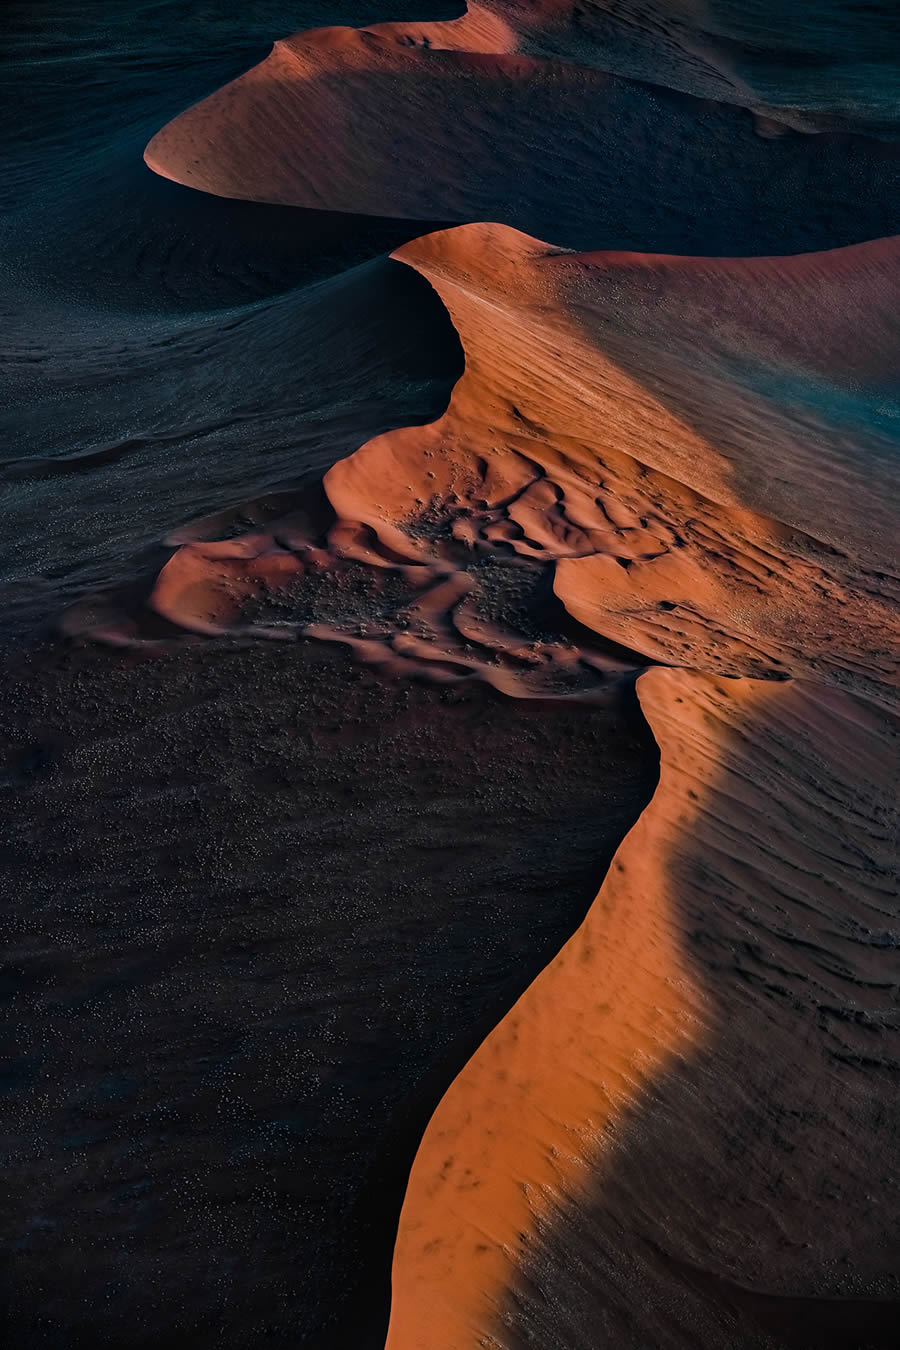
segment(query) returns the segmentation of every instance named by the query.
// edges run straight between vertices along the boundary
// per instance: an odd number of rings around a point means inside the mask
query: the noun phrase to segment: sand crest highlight
[[[702,260],[571,254],[499,226],[468,226],[427,236],[396,254],[427,277],[444,302],[463,342],[466,366],[444,416],[428,426],[403,428],[377,437],[327,471],[322,498],[289,500],[244,538],[183,544],[157,578],[146,608],[102,625],[108,636],[126,642],[153,635],[152,614],[185,631],[293,638],[302,633],[348,641],[367,659],[444,679],[484,677],[510,693],[581,695],[651,661],[734,675],[814,678],[891,702],[898,668],[888,634],[896,631],[897,419],[889,415],[900,394],[890,360],[898,242],[887,240],[810,257],[751,260]],[[322,603],[328,585],[350,590],[364,574],[395,591],[375,606]],[[565,632],[563,608],[578,624]]]
[[[144,154],[151,169],[167,178],[223,197],[432,222],[497,221],[568,247],[733,255],[813,251],[900,231],[900,141],[842,134],[803,137],[778,123],[754,121],[743,95],[734,104],[684,91],[670,79],[625,78],[605,56],[569,26],[527,25],[532,6],[472,10],[463,20],[437,25],[383,25],[369,29],[327,28],[282,39],[267,59],[218,92],[180,114],[153,137]],[[573,39],[554,43],[553,32]]]
[[[900,937],[896,771],[900,729],[900,8],[895,0],[474,0],[459,17],[281,34],[264,61],[230,78],[282,7],[199,7],[173,35],[150,0],[96,20],[91,3],[14,17],[7,66],[22,109],[2,190],[8,348],[0,365],[10,443],[0,464],[6,523],[2,788],[9,818],[6,990],[16,1023],[3,1084],[12,1159],[4,1320],[32,1345],[284,1343],[334,1350],[521,1350],[896,1350],[900,1342]],[[33,641],[35,624],[63,605],[63,643]]]

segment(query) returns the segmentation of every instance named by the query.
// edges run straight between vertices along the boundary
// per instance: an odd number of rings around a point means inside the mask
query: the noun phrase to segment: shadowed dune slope
[[[508,26],[492,13],[474,11],[461,21],[432,25],[321,29],[278,41],[266,61],[165,125],[146,147],[146,162],[161,175],[220,196],[332,210],[437,221],[497,220],[568,246],[704,254],[740,254],[815,250],[900,231],[900,145],[847,135],[759,137],[747,109],[616,76],[587,65],[522,54]]]
[[[55,0],[49,7],[14,3],[0,63],[14,115],[0,200],[2,647],[0,722],[7,1060],[0,1073],[8,1197],[1,1209],[0,1326],[17,1350],[285,1345],[295,1349],[455,1350],[895,1350],[900,1343],[900,936],[896,866],[900,557],[900,9],[894,0],[484,0],[320,1],[184,6],[177,0]],[[31,644],[36,620],[64,605],[65,643]],[[316,29],[267,43],[293,23],[368,22],[388,11],[403,22]]]
[[[158,578],[148,609],[182,630],[268,632],[276,612],[284,632],[340,639],[383,668],[454,680],[474,675],[514,694],[593,696],[648,661],[693,668],[642,673],[637,691],[662,753],[662,786],[618,854],[585,925],[484,1043],[437,1108],[413,1167],[395,1250],[390,1350],[539,1345],[594,1346],[598,1318],[618,1345],[769,1345],[773,1315],[779,1331],[866,1316],[882,1345],[897,1294],[887,1253],[895,1242],[896,942],[893,791],[896,665],[895,240],[791,259],[722,260],[569,253],[495,225],[475,225],[430,235],[398,251],[441,295],[464,345],[466,367],[441,420],[380,435],[325,474],[323,503],[299,506],[242,538],[184,543]],[[561,1250],[573,1225],[585,1250],[584,1283],[564,1314],[553,1289],[573,1289]],[[563,607],[541,612],[555,632],[522,631],[542,577]],[[377,577],[383,604],[374,625],[358,578]],[[343,588],[343,607],[322,608],[330,584]]]
[[[811,0],[804,5],[786,6],[775,0],[557,0],[480,0],[469,4],[467,16],[451,24],[395,25],[435,44],[466,45],[485,51],[488,45],[581,64],[771,113],[785,123],[810,131],[831,126],[859,128],[886,135],[896,134],[900,99],[895,54],[900,42],[900,15],[890,0],[850,5],[841,0]]]
[[[145,153],[157,173],[214,194],[308,207],[465,222],[406,244],[393,254],[432,283],[462,340],[466,367],[440,420],[378,435],[325,473],[321,490],[257,514],[250,531],[184,533],[140,605],[114,600],[93,630],[116,642],[234,633],[338,640],[381,669],[449,682],[483,679],[507,694],[604,702],[633,681],[662,758],[659,790],[620,848],[584,924],[474,1054],[439,1103],[412,1167],[394,1254],[389,1350],[594,1350],[595,1345],[762,1347],[896,1342],[898,986],[895,876],[900,444],[896,89],[881,60],[897,19],[880,6],[855,13],[828,3],[785,16],[766,0],[575,5],[488,0],[454,22],[320,30],[277,42],[269,59],[162,128]]]
[[[19,1350],[157,1350],[270,1345],[308,1350],[384,1350],[393,1244],[403,1185],[428,1115],[468,1055],[582,920],[616,847],[654,791],[658,756],[637,712],[515,702],[478,685],[450,691],[408,681],[385,681],[322,644],[205,643],[145,662],[98,647],[60,648],[4,661],[0,724],[4,946],[0,1136],[8,1171],[0,1214],[0,1341]]]
[[[430,286],[406,267],[378,258],[318,284],[220,314],[158,318],[81,311],[57,327],[52,306],[39,311],[48,333],[47,346],[37,353],[23,331],[10,328],[0,366],[0,431],[5,436],[0,462],[0,505],[11,545],[0,555],[0,585],[5,601],[55,609],[59,599],[121,582],[122,577],[166,560],[158,542],[186,520],[216,515],[218,530],[233,530],[241,501],[251,497],[259,504],[251,520],[280,495],[319,477],[334,461],[383,428],[435,416],[444,408],[463,361],[457,337]],[[21,418],[15,396],[27,392],[28,418]]]
[[[898,1068],[894,774],[897,722],[851,698],[798,683],[783,685],[654,669],[638,679],[640,701],[661,748],[661,778],[655,797],[620,848],[588,918],[554,963],[539,976],[456,1079],[432,1119],[413,1167],[396,1246],[389,1350],[457,1350],[471,1346],[639,1346],[828,1344],[829,1329],[875,1330],[874,1345],[894,1344],[900,1298],[894,1259],[898,1248],[896,1075]]]
[[[493,224],[432,234],[397,251],[437,289],[462,340],[467,365],[440,420],[379,435],[326,473],[321,498],[293,502],[249,534],[218,540],[187,536],[117,640],[139,640],[152,616],[181,631],[337,638],[382,668],[450,681],[477,676],[512,694],[601,698],[649,660],[673,667],[640,673],[637,692],[661,751],[661,787],[619,851],[585,924],[477,1051],[437,1107],[412,1168],[394,1256],[390,1350],[459,1350],[480,1345],[594,1347],[600,1326],[615,1345],[816,1346],[831,1330],[864,1326],[871,1345],[892,1345],[896,1307],[896,964],[896,647],[896,239],[808,257],[727,260],[570,253]]]

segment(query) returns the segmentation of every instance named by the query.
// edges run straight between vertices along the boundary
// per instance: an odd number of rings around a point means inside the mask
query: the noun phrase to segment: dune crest
[[[201,524],[187,531],[142,608],[105,624],[107,639],[160,641],[159,631],[335,640],[387,671],[445,681],[478,678],[515,697],[612,699],[632,681],[661,751],[660,788],[621,847],[584,925],[489,1037],[448,1090],[422,1139],[403,1207],[394,1261],[389,1350],[507,1346],[544,1315],[533,1290],[568,1278],[552,1243],[573,1208],[610,1281],[591,1296],[616,1345],[669,1344],[658,1318],[674,1299],[708,1346],[732,1347],[737,1328],[773,1313],[828,1325],[833,1304],[868,1298],[875,1324],[896,1293],[882,1255],[894,1148],[887,1120],[896,1048],[883,990],[894,987],[890,821],[896,697],[896,374],[893,364],[897,239],[812,256],[727,260],[570,253],[498,225],[472,225],[420,238],[394,255],[424,274],[444,301],[463,344],[466,367],[440,420],[379,435],[326,472],[321,491],[276,503],[249,534],[216,541]],[[760,1178],[781,1150],[793,1160],[773,1199]],[[659,1135],[659,1149],[685,1147],[664,1172],[640,1141]],[[884,1077],[859,1075],[875,1030]],[[634,1293],[635,1281],[656,1291],[645,1306]],[[874,1188],[865,1170],[882,1159]]]
[[[518,1261],[547,1214],[549,1198],[584,1184],[597,1145],[614,1138],[618,1124],[669,1060],[686,1053],[707,1035],[705,1000],[684,962],[667,877],[673,767],[665,757],[653,802],[627,837],[584,924],[477,1051],[447,1092],[429,1124],[414,1163],[403,1208],[394,1259],[392,1310],[387,1350],[460,1350],[464,1346],[495,1344],[493,1327],[503,1294],[514,1281]]]
[[[887,240],[811,257],[743,261],[570,254],[497,225],[439,232],[398,250],[439,292],[461,337],[467,363],[444,416],[428,426],[403,428],[376,437],[325,473],[323,499],[285,501],[242,538],[186,541],[161,571],[144,610],[103,623],[108,636],[124,642],[154,636],[149,614],[184,632],[336,637],[369,661],[450,680],[476,675],[511,693],[585,695],[650,661],[732,675],[815,678],[889,702],[896,687],[897,534],[894,523],[900,395],[890,358],[900,243]]]
[[[788,8],[774,0],[589,0],[575,6],[568,0],[482,0],[468,7],[500,17],[516,35],[519,49],[543,56],[592,65],[624,76],[751,108],[785,126],[806,132],[857,127],[892,136],[898,128],[896,71],[889,55],[891,41],[900,41],[897,10],[887,0],[860,8],[832,0]]]
[[[147,613],[178,631],[335,639],[384,670],[451,682],[475,677],[517,697],[614,699],[632,682],[661,752],[660,787],[619,851],[585,923],[456,1077],[430,1122],[412,1170],[394,1254],[389,1350],[590,1343],[674,1346],[697,1334],[711,1348],[764,1337],[773,1299],[784,1322],[828,1326],[838,1303],[896,1298],[881,1244],[896,1225],[883,1197],[897,1157],[886,1121],[897,1048],[879,991],[891,986],[888,819],[898,667],[900,396],[896,363],[900,240],[893,225],[853,234],[832,209],[859,168],[870,212],[896,171],[896,148],[827,134],[811,142],[785,130],[890,129],[890,103],[853,104],[854,60],[870,40],[818,52],[835,73],[830,104],[787,76],[780,55],[805,29],[798,17],[781,33],[763,4],[742,17],[728,7],[486,2],[454,22],[318,31],[279,42],[268,60],[163,129],[146,150],[156,171],[221,195],[470,223],[417,238],[393,254],[432,283],[464,346],[465,369],[440,420],[379,435],[326,472],[318,505],[299,500],[240,539],[184,542],[155,582],[145,610],[106,627],[119,640],[153,636]],[[781,232],[780,193],[802,192],[820,233]],[[566,1256],[582,1242],[601,1278],[569,1302]],[[885,1074],[865,1083],[866,1028],[878,1028]],[[558,227],[550,244],[537,237],[550,199]],[[636,251],[583,251],[599,235]],[[711,157],[737,171],[690,175]],[[764,1179],[773,1158],[780,1170],[776,1197]]]
[[[889,1181],[896,1165],[890,1072],[867,1077],[864,1049],[876,1024],[885,1031],[884,1066],[896,1065],[900,1044],[882,993],[894,959],[882,936],[892,892],[890,843],[884,834],[898,724],[850,698],[798,683],[783,685],[656,669],[639,676],[637,693],[661,751],[660,783],[652,801],[623,842],[584,924],[467,1064],[434,1113],[412,1169],[395,1252],[389,1350],[442,1350],[522,1344],[516,1334],[553,1331],[559,1346],[594,1344],[605,1332],[610,1344],[675,1346],[702,1327],[704,1345],[752,1344],[755,1315],[771,1313],[764,1295],[799,1299],[813,1335],[841,1322],[840,1298],[854,1298],[898,1296],[888,1234],[899,1237]],[[585,1321],[578,1339],[579,1304],[566,1305],[564,1276],[592,1246],[603,1258],[604,1283],[581,1292]],[[582,1240],[560,1227],[565,1252],[553,1253],[553,1236],[571,1205],[580,1217]],[[678,1262],[708,1273],[696,1294]],[[759,1291],[735,1305],[728,1281]],[[857,1327],[868,1325],[860,1302]]]
[[[15,1309],[28,1340],[268,1341],[395,1350],[860,1350],[897,1350],[900,1321],[900,1015],[896,778],[900,657],[900,6],[825,0],[474,0],[457,19],[324,28],[279,38],[264,61],[232,79],[280,4],[240,17],[205,8],[172,40],[148,4],[101,23],[70,3],[51,22],[26,16],[9,65],[23,110],[7,188],[10,427],[24,431],[25,454],[3,460],[13,692],[1,722],[19,898],[10,990],[22,1032],[10,1078],[16,1120]],[[126,651],[16,649],[52,595],[70,599],[61,631]],[[414,689],[380,675],[469,688]],[[342,644],[374,677],[320,644]]]
[[[796,136],[766,113],[753,119],[746,99],[728,81],[698,82],[661,68],[632,79],[618,69],[613,52],[572,20],[572,5],[474,5],[462,19],[434,24],[386,24],[367,29],[325,28],[281,39],[262,63],[172,120],[147,145],[144,159],[157,174],[219,196],[310,208],[450,223],[495,220],[568,246],[702,254],[786,253],[821,249],[900,231],[900,143],[849,135]],[[607,23],[602,6],[590,11]]]

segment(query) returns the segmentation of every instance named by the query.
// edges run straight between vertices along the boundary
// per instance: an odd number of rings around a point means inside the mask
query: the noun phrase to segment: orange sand
[[[174,119],[151,139],[144,156],[154,172],[215,195],[314,208],[434,221],[500,221],[577,246],[595,246],[606,239],[644,248],[667,247],[674,221],[683,222],[681,251],[720,250],[719,226],[745,240],[750,219],[765,222],[763,237],[774,238],[802,192],[806,221],[843,209],[835,177],[853,193],[857,164],[866,163],[864,194],[846,239],[887,230],[885,225],[864,226],[871,196],[891,203],[898,162],[897,144],[861,140],[853,150],[839,137],[782,136],[784,119],[806,125],[808,118],[785,109],[753,120],[745,110],[758,102],[753,92],[727,81],[698,79],[677,60],[678,72],[619,70],[607,48],[594,65],[591,44],[566,25],[546,24],[553,8],[499,5],[473,7],[465,18],[447,23],[381,25],[370,29],[326,28],[283,38],[262,63]],[[635,74],[669,86],[665,98],[625,77]],[[779,145],[760,146],[753,126],[766,138]]]
[[[447,22],[382,23],[366,29],[330,28],[299,33],[277,42],[266,61],[174,120],[153,138],[146,152],[147,163],[158,173],[220,195],[431,219],[492,218],[470,195],[474,165],[470,147],[483,139],[494,170],[508,173],[512,154],[507,135],[521,134],[521,115],[509,118],[509,100],[520,77],[533,84],[547,78],[579,88],[579,98],[601,104],[621,78],[646,81],[699,98],[753,110],[760,135],[778,139],[789,127],[805,133],[830,127],[892,130],[897,112],[889,97],[878,101],[876,80],[859,75],[887,58],[894,16],[874,13],[868,26],[857,16],[832,15],[831,28],[803,9],[789,14],[773,3],[767,23],[757,14],[749,37],[742,24],[688,0],[675,4],[601,0],[573,6],[570,0],[479,0],[459,19]],[[823,96],[783,56],[823,45]],[[530,144],[520,156],[520,173],[529,170]],[[410,170],[428,156],[427,173]]]
[[[660,663],[638,677],[638,697],[661,748],[660,789],[624,843],[583,926],[486,1041],[447,1092],[425,1135],[410,1178],[396,1245],[389,1350],[451,1350],[511,1344],[510,1309],[527,1284],[529,1255],[567,1207],[602,1192],[593,1234],[614,1263],[633,1246],[763,1299],[846,1297],[841,1262],[856,1261],[854,1290],[869,1293],[889,1272],[884,1235],[897,1229],[887,1184],[898,1167],[889,1075],[865,1074],[866,1035],[890,1036],[891,948],[878,938],[888,921],[898,637],[896,316],[900,294],[900,239],[787,258],[718,259],[570,252],[498,224],[474,224],[420,238],[394,255],[426,276],[445,303],[465,348],[466,369],[441,420],[376,437],[324,475],[327,509],[290,509],[241,541],[186,542],[159,575],[146,609],[105,623],[106,635],[139,641],[160,617],[183,631],[336,638],[385,669],[451,680],[477,676],[514,695],[597,697],[597,680]],[[581,5],[582,30],[566,21],[572,6],[495,0],[453,23],[324,30],[280,41],[266,62],[162,129],[145,155],[157,172],[220,195],[431,219],[484,218],[522,174],[522,196],[547,197],[573,135],[500,116],[511,89],[542,99],[551,85],[603,109],[615,135],[622,83],[585,65],[612,7]],[[616,32],[647,26],[646,72],[674,86],[757,109],[763,134],[814,126],[822,108],[791,112],[791,88],[769,88],[774,114],[741,72],[730,32],[704,31],[694,4],[661,23],[654,6],[617,5]],[[403,622],[271,624],[271,604],[314,579],[357,577],[360,569],[404,586]],[[488,605],[487,564],[499,560],[525,577],[544,575],[578,628],[576,639],[529,638]],[[577,146],[556,176],[597,161]],[[668,177],[657,173],[633,188],[651,196]],[[646,1313],[638,1287],[629,1298],[636,1325]]]
[[[882,1238],[894,1221],[887,1181],[895,1164],[890,1081],[841,1071],[834,1058],[834,1026],[816,1014],[816,1004],[879,1008],[872,981],[888,971],[884,955],[855,936],[880,921],[890,846],[865,812],[842,820],[843,837],[829,846],[829,814],[862,795],[876,811],[890,802],[894,725],[844,695],[824,694],[810,686],[723,680],[682,671],[652,670],[638,679],[640,702],[661,747],[661,778],[654,799],[621,846],[585,924],[489,1037],[449,1089],[428,1127],[411,1174],[396,1245],[389,1350],[449,1350],[508,1343],[502,1327],[504,1303],[541,1225],[559,1203],[616,1166],[636,1116],[651,1133],[660,1114],[674,1162],[649,1182],[651,1196],[624,1197],[608,1184],[609,1224],[629,1227],[671,1252],[781,1292],[817,1294],[848,1250],[857,1258],[857,1279],[878,1279],[892,1268]],[[678,1153],[687,1172],[694,1140],[647,1095],[649,1085],[700,1053],[711,1059],[705,1108],[713,1122],[699,1179],[678,1175]],[[787,1138],[796,1178],[782,1183],[771,1212],[762,1200],[758,1173],[776,1165],[777,1150],[745,1104],[749,1095]],[[777,971],[807,1006],[786,994],[772,1006],[768,984],[737,981],[741,968]],[[830,1204],[823,1196],[845,1176],[861,1175],[865,1192]],[[783,1236],[814,1250],[785,1273]],[[760,945],[759,962],[740,948],[747,933]],[[708,936],[689,956],[687,937],[698,930]],[[683,1217],[666,1227],[667,1208]],[[791,1111],[798,1092],[806,1110]]]
[[[431,280],[446,305],[463,341],[467,365],[445,416],[429,426],[386,432],[334,466],[323,479],[335,523],[302,506],[268,519],[264,532],[236,540],[187,543],[163,569],[150,600],[152,610],[186,631],[291,636],[297,627],[241,619],[244,601],[349,560],[399,574],[416,593],[412,630],[372,634],[361,655],[449,678],[474,671],[509,692],[545,692],[600,658],[581,645],[527,642],[478,611],[478,561],[498,552],[533,568],[552,568],[555,592],[579,623],[633,653],[632,666],[651,660],[733,675],[803,675],[888,700],[896,683],[896,606],[898,470],[883,409],[893,400],[892,329],[898,294],[898,240],[885,240],[824,254],[783,259],[703,260],[567,254],[500,226],[469,226],[421,238],[396,254]],[[366,637],[316,624],[314,636]],[[132,615],[118,625],[123,637],[140,635]],[[444,522],[437,538],[426,522]]]
[[[834,1031],[820,1008],[876,1016],[891,953],[866,939],[883,925],[894,724],[883,711],[895,701],[897,630],[889,570],[896,478],[876,409],[892,396],[891,346],[899,242],[890,240],[811,257],[725,261],[568,254],[499,226],[472,226],[431,235],[399,251],[440,293],[464,342],[467,368],[439,422],[380,435],[326,473],[324,485],[333,520],[298,507],[241,540],[185,543],[158,577],[150,608],[187,631],[291,635],[243,615],[250,599],[353,566],[409,585],[408,622],[368,634],[325,621],[306,626],[308,636],[340,640],[383,669],[451,680],[475,675],[514,695],[604,697],[589,684],[566,685],[564,675],[664,663],[638,677],[639,700],[662,749],[662,781],[651,805],[624,843],[585,924],[466,1066],[434,1115],[413,1168],[397,1240],[389,1350],[452,1350],[510,1343],[503,1329],[527,1254],[560,1207],[605,1177],[613,1221],[669,1257],[766,1298],[840,1294],[829,1272],[850,1244],[863,1290],[883,1277],[884,1205],[841,1202],[841,1222],[822,1200],[835,1175],[896,1166],[881,1080],[861,1084],[833,1057]],[[708,1059],[710,1120],[672,1125],[667,1142],[704,1138],[712,1181],[666,1172],[667,1209],[644,1195],[634,1213],[616,1190],[618,1150],[660,1086]],[[552,572],[556,594],[585,628],[578,645],[519,640],[479,609],[479,561],[489,556]],[[772,1209],[760,1208],[759,1183],[770,1145],[746,1125],[743,1072],[803,1166]],[[747,944],[768,954],[746,988],[732,964]],[[783,1281],[776,1230],[809,1255]],[[774,1046],[803,1095],[768,1072]],[[619,658],[591,650],[590,630],[621,645]],[[780,970],[774,1013],[766,970]],[[700,931],[714,944],[712,954],[688,940]],[[818,1102],[815,1125],[806,1121],[804,1101]]]

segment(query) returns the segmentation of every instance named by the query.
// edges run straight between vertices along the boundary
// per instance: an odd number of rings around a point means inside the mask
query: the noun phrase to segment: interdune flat
[[[894,6],[884,3],[850,7],[838,0],[786,7],[777,0],[716,0],[706,4],[691,0],[584,0],[576,6],[568,0],[478,0],[467,5],[467,14],[453,24],[394,25],[403,32],[411,29],[434,45],[469,45],[476,49],[518,50],[546,58],[562,59],[756,110],[780,129],[792,125],[809,132],[830,127],[861,128],[889,135],[897,131],[898,77],[893,55],[900,40],[900,19]]]

